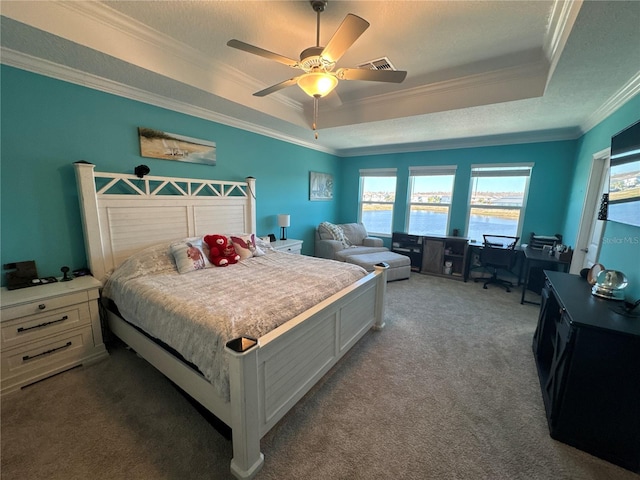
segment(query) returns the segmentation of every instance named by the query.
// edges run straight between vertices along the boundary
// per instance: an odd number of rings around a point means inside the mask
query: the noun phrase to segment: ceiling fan
[[[306,93],[314,99],[314,111],[312,129],[316,131],[318,111],[318,100],[331,92],[337,85],[340,80],[358,80],[397,83],[402,83],[407,75],[407,71],[385,70],[376,70],[361,68],[339,68],[334,71],[337,62],[370,25],[367,21],[353,14],[347,14],[345,18],[325,47],[320,46],[320,13],[324,11],[328,0],[311,0],[310,4],[317,15],[316,45],[305,49],[300,54],[300,60],[295,60],[246,43],[239,40],[233,39],[227,42],[228,46],[272,60],[303,71],[302,74],[269,87],[252,95],[262,97],[296,84]],[[316,140],[319,135],[315,132]]]

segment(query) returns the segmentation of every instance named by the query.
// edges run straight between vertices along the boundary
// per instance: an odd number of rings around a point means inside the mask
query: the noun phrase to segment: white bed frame
[[[171,354],[112,312],[107,313],[107,322],[112,332],[232,429],[233,455],[230,470],[236,478],[249,479],[256,475],[265,460],[260,448],[260,440],[369,329],[381,329],[384,325],[384,300],[386,288],[386,267],[377,266],[374,272],[258,339],[256,346],[248,339],[235,339],[226,346],[230,368],[230,401],[220,397],[209,382],[198,372]],[[93,163],[77,162],[75,167],[88,263],[94,277],[103,282],[109,272],[130,255],[148,246],[167,240],[214,233],[256,232],[255,179],[248,177],[245,182],[236,182],[147,176],[141,179],[133,175],[95,172]]]

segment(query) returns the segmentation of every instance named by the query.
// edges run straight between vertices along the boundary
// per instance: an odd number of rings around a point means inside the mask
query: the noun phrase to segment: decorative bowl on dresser
[[[109,356],[103,342],[98,302],[101,283],[90,276],[83,276],[70,281],[58,282],[10,291],[3,287],[0,299],[1,351],[1,395],[6,394],[76,366],[91,363]]]

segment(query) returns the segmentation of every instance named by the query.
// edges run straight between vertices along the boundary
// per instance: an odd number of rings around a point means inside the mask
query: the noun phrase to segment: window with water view
[[[396,169],[383,169],[379,170],[360,170],[360,201],[359,216],[360,220],[365,226],[369,234],[374,235],[379,235],[390,236],[392,232],[393,220],[393,206],[395,201],[396,187]]]
[[[522,226],[522,214],[526,205],[531,165],[505,165],[498,167],[490,167],[472,166],[470,196],[467,237],[478,242],[483,242],[483,234],[498,235],[521,236]]]
[[[450,207],[453,195],[453,189],[456,167],[452,166],[448,167],[410,167],[409,186],[409,206],[408,233],[415,235],[447,235],[449,229]]]

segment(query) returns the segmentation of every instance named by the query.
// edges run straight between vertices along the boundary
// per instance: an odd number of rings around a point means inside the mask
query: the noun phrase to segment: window
[[[409,167],[409,188],[408,217],[407,222],[409,234],[418,235],[425,235],[429,234],[446,235],[449,230],[450,208],[452,197],[456,166],[441,166],[437,167]]]
[[[363,223],[370,234],[386,236],[391,236],[393,225],[393,208],[395,200],[396,188],[396,169],[364,169],[360,171],[360,192],[359,221]]]
[[[472,240],[483,242],[482,234],[521,236],[522,230],[523,213],[526,206],[530,174],[532,168],[531,164],[513,164],[497,166],[472,166],[468,223],[466,236]]]

